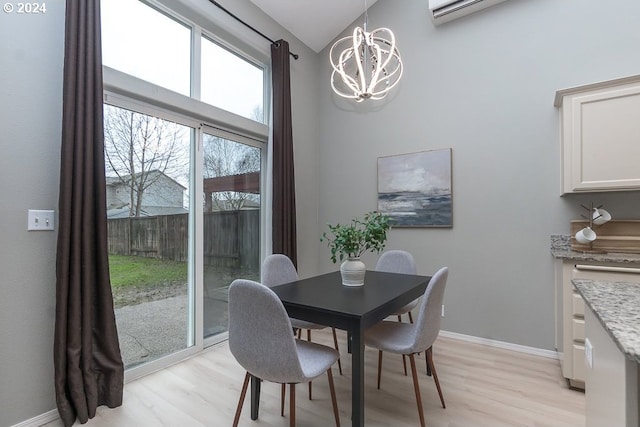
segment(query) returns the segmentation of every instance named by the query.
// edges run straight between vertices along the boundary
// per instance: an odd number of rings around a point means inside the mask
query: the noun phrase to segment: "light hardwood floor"
[[[447,408],[441,407],[433,379],[425,374],[424,353],[416,358],[427,427],[580,427],[585,425],[584,410],[584,393],[568,389],[560,374],[559,361],[551,359],[440,337],[434,346],[434,360],[443,391]],[[95,418],[86,425],[93,427],[110,426],[165,426],[170,427],[231,426],[242,383],[244,372],[231,355],[226,343],[222,343],[188,360],[125,385],[123,406],[115,409],[100,407]],[[377,351],[368,348],[365,354],[365,424],[369,427],[418,427],[419,422],[411,378],[403,375],[401,357],[385,353],[381,390],[376,389]],[[334,425],[326,374],[313,382],[313,400],[309,402],[305,386],[297,386],[296,417],[298,427],[329,427]],[[280,385],[264,382],[262,389],[259,420],[250,420],[249,393],[240,419],[240,427],[288,427],[288,409],[284,418],[280,416]],[[336,365],[333,370],[342,427],[350,426],[350,394],[351,364],[346,349],[346,335],[339,332],[344,376],[340,376]],[[313,340],[332,346],[331,331],[314,331]],[[61,422],[52,422],[46,427],[61,427]]]

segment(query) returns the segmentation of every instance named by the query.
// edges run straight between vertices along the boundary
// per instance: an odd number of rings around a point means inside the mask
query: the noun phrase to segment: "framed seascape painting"
[[[394,227],[453,227],[452,198],[452,150],[448,148],[401,155],[390,156],[378,158],[378,211],[390,216]]]

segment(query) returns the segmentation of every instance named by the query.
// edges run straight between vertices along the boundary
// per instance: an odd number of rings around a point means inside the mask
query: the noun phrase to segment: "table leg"
[[[362,328],[358,327],[353,330],[351,335],[352,367],[352,427],[364,427],[364,334]]]
[[[251,420],[257,420],[258,416],[259,406],[260,393],[261,379],[258,378],[252,375],[251,378]]]

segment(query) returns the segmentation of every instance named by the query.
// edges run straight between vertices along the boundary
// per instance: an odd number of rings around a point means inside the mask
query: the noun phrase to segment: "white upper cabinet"
[[[562,194],[584,192],[633,190],[640,189],[640,75],[556,91],[555,106],[559,108],[560,114],[562,152]]]

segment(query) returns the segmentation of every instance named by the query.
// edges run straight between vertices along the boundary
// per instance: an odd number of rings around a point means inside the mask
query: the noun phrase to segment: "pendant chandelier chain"
[[[368,13],[367,0],[364,0],[364,31],[367,32],[368,17]]]

